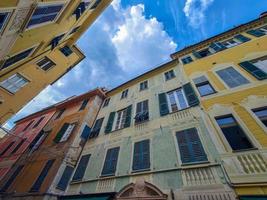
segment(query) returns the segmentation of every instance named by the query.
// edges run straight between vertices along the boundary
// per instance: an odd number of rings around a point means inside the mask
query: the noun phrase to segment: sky
[[[123,83],[170,60],[170,54],[185,47],[203,40],[239,25],[259,17],[260,13],[267,11],[267,0],[114,0],[111,4],[84,34],[77,43],[87,57],[67,74],[59,80],[53,85],[46,88],[5,124],[6,129],[13,127],[13,122],[21,118],[73,95],[78,95],[97,87],[105,87],[110,89]]]

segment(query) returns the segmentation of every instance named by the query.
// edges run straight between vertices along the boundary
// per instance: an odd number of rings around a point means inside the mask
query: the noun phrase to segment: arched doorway
[[[143,180],[139,180],[135,183],[132,183],[128,185],[121,189],[116,196],[116,200],[167,200],[167,195],[163,193],[160,189],[150,183],[146,182]]]

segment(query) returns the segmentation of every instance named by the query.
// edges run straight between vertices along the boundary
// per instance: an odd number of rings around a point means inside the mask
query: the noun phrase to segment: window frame
[[[233,90],[239,89],[245,87],[250,84],[253,83],[252,79],[243,72],[240,69],[240,68],[234,65],[230,65],[221,67],[217,68],[214,68],[213,70],[213,74],[215,74],[215,75],[224,86],[226,89]],[[228,86],[228,84],[218,75],[220,74],[217,74],[218,71],[228,69],[226,68],[230,68],[231,67],[244,78],[249,82],[238,86],[232,87]]]
[[[126,90],[123,90],[121,94],[121,98],[119,99],[126,99],[128,96],[129,89],[124,89]]]
[[[194,62],[194,60],[190,54],[186,55],[180,58],[180,62],[184,65],[188,64],[192,62]],[[188,59],[191,61],[188,61],[185,63],[184,64],[184,59],[188,60]],[[189,59],[190,56],[191,59]]]
[[[0,37],[4,32],[5,30],[8,25],[8,24],[13,12],[12,13],[12,9],[4,9],[0,11],[0,13],[7,13],[3,24],[2,28],[0,28]]]
[[[63,1],[57,1],[53,2],[39,2],[38,4],[33,10],[26,23],[25,24],[25,29],[26,31],[37,28],[48,25],[49,24],[51,24],[56,23],[61,16],[65,9],[68,3],[67,3]],[[62,7],[60,11],[57,15],[53,21],[48,21],[40,24],[36,24],[28,27],[29,22],[30,22],[33,15],[35,11],[38,7],[52,6],[56,6],[57,5],[62,5]]]
[[[149,115],[149,99],[146,99],[138,102],[137,101],[135,105],[137,105],[135,106],[136,110],[135,108],[134,123],[136,125],[141,124],[146,122],[149,121],[150,116]],[[137,112],[137,106],[139,103],[142,103],[142,106],[140,107],[144,108],[144,102],[146,102],[147,100],[147,105],[148,119],[139,121],[137,123],[136,118],[136,117],[138,113]],[[142,114],[144,112],[143,108],[142,110]]]
[[[182,87],[180,87],[175,89],[174,89],[170,91],[165,92],[167,100],[169,111],[170,114],[173,113],[177,112],[190,108],[190,106],[188,102],[187,98],[184,91]],[[176,93],[175,94],[174,96],[176,104],[178,110],[177,111],[173,111],[171,105],[171,103],[169,97],[169,93],[177,91],[177,90],[181,90],[183,97],[187,106],[186,108],[180,109],[179,110],[180,103]],[[179,103],[179,107],[177,103],[177,101]]]
[[[4,62],[0,63],[0,71],[13,67],[14,67],[14,65],[20,64],[28,58],[32,56],[39,45],[40,44],[35,45],[37,44],[34,45],[30,47],[14,53],[8,56],[10,57],[3,59],[3,61]],[[25,57],[22,59],[8,66],[4,67],[5,62],[9,59],[18,55],[26,51],[30,50],[31,49],[32,49],[30,53],[29,53],[27,57]]]
[[[39,68],[45,72],[48,72],[49,71],[56,66],[56,63],[46,56],[44,56],[44,57],[36,62],[36,64],[38,67]],[[37,63],[39,63],[44,60],[47,59],[48,62],[47,62],[41,66]],[[45,68],[47,64],[51,64],[50,63],[53,65],[51,66],[47,69],[45,71],[44,66]]]
[[[74,53],[71,47],[67,45],[64,46],[59,49],[62,54],[66,57],[68,57],[72,54]],[[62,40],[64,37],[63,35],[63,37]]]
[[[116,112],[115,117],[114,119],[112,131],[116,131],[119,130],[124,129],[124,126],[126,122],[127,114],[127,107],[117,111]],[[116,130],[117,121],[119,116],[118,113],[120,113],[123,112],[120,118],[119,126]],[[123,115],[124,114],[125,114],[124,121],[124,123],[122,123]]]
[[[103,158],[102,164],[100,170],[101,168],[100,175],[98,176],[103,177],[113,177],[117,175],[118,171],[118,165],[120,160],[121,146],[109,146],[111,147],[106,147],[104,159]],[[116,166],[116,170],[115,170],[114,174],[103,174],[103,171],[105,163],[107,156],[107,154],[108,150],[113,149],[115,148],[119,148],[118,153]]]
[[[267,127],[265,125],[259,118],[255,113],[254,110],[260,109],[264,109],[265,107],[267,110],[267,105],[263,105],[261,106],[254,107],[256,106],[252,107],[254,108],[249,108],[247,109],[248,111],[254,119],[259,126],[263,129],[266,134],[267,132]]]
[[[169,81],[175,78],[176,78],[176,74],[174,69],[170,69],[170,70],[164,72],[163,75],[165,82]],[[165,75],[170,74],[170,72],[173,72],[173,77],[171,77],[167,79],[167,76]]]
[[[109,105],[111,98],[109,98],[111,97],[107,98],[104,100],[102,108],[107,107]]]
[[[148,89],[148,80],[144,80],[146,81],[140,82],[139,86],[139,90],[140,92]],[[144,86],[146,87],[142,87],[142,85]]]
[[[196,92],[197,91],[199,96],[203,98],[204,97],[205,97],[216,94],[217,92],[217,91],[214,86],[211,82],[206,74],[199,74],[201,75],[190,78],[192,79],[192,82],[195,88],[196,88]],[[201,94],[198,87],[200,86],[207,85],[205,84],[209,84],[211,88],[213,91],[213,93],[202,95]],[[200,83],[195,83],[194,79],[196,79],[201,77],[204,76],[207,80]]]
[[[1,88],[6,91],[14,95],[16,93],[19,91],[28,84],[30,83],[30,80],[24,76],[19,73],[16,73],[12,75],[6,79],[0,82],[1,83],[7,80],[7,79],[11,79],[9,78],[13,77],[17,75],[21,77],[25,80],[27,81],[25,81],[26,83],[17,90],[14,92],[9,90],[1,85],[0,84],[0,88]]]
[[[232,37],[233,38],[229,38],[225,40],[224,40],[221,42],[222,44],[223,45],[228,49],[232,48],[241,44],[242,44],[242,42],[237,40],[236,38]],[[228,42],[228,45],[225,45],[226,41],[227,42],[231,40],[235,42],[235,43],[233,46],[230,42],[230,45]]]
[[[153,163],[152,146],[152,139],[150,138],[144,138],[140,139],[132,141],[131,156],[130,171],[132,174],[141,173],[146,171],[150,171],[152,169]],[[149,142],[149,157],[150,167],[145,169],[133,170],[134,156],[134,149],[135,143],[141,142],[146,140],[150,141]]]
[[[218,132],[221,139],[222,139],[223,145],[226,149],[229,152],[234,153],[250,151],[258,149],[258,146],[252,136],[253,136],[249,130],[235,112],[232,112],[228,113],[227,111],[228,114],[225,113],[221,115],[214,115],[212,120]],[[236,122],[237,124],[243,132],[246,137],[249,141],[253,147],[253,148],[248,149],[234,150],[232,148],[226,137],[223,132],[216,119],[217,118],[222,118],[227,117],[231,116],[232,116]]]

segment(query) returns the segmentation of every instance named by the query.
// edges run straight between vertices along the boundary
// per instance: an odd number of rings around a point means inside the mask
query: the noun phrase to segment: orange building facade
[[[8,176],[1,186],[2,198],[5,199],[32,199],[57,198],[57,196],[62,195],[68,186],[68,179],[66,182],[66,178],[70,177],[85,143],[90,132],[92,126],[103,101],[105,94],[102,89],[96,89],[82,95],[70,98],[53,106],[56,110],[54,115],[42,130],[42,135],[39,139],[28,152],[21,156],[21,158],[16,164],[15,170]]]

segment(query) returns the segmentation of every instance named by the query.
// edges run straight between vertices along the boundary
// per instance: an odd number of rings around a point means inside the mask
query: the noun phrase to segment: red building
[[[12,167],[18,159],[22,156],[25,151],[30,149],[34,147],[34,143],[41,140],[40,139],[42,136],[42,130],[43,128],[54,114],[56,109],[53,107],[49,107],[40,111],[21,119],[17,121],[15,127],[11,130],[9,134],[4,137],[0,142],[0,180],[10,171]]]

